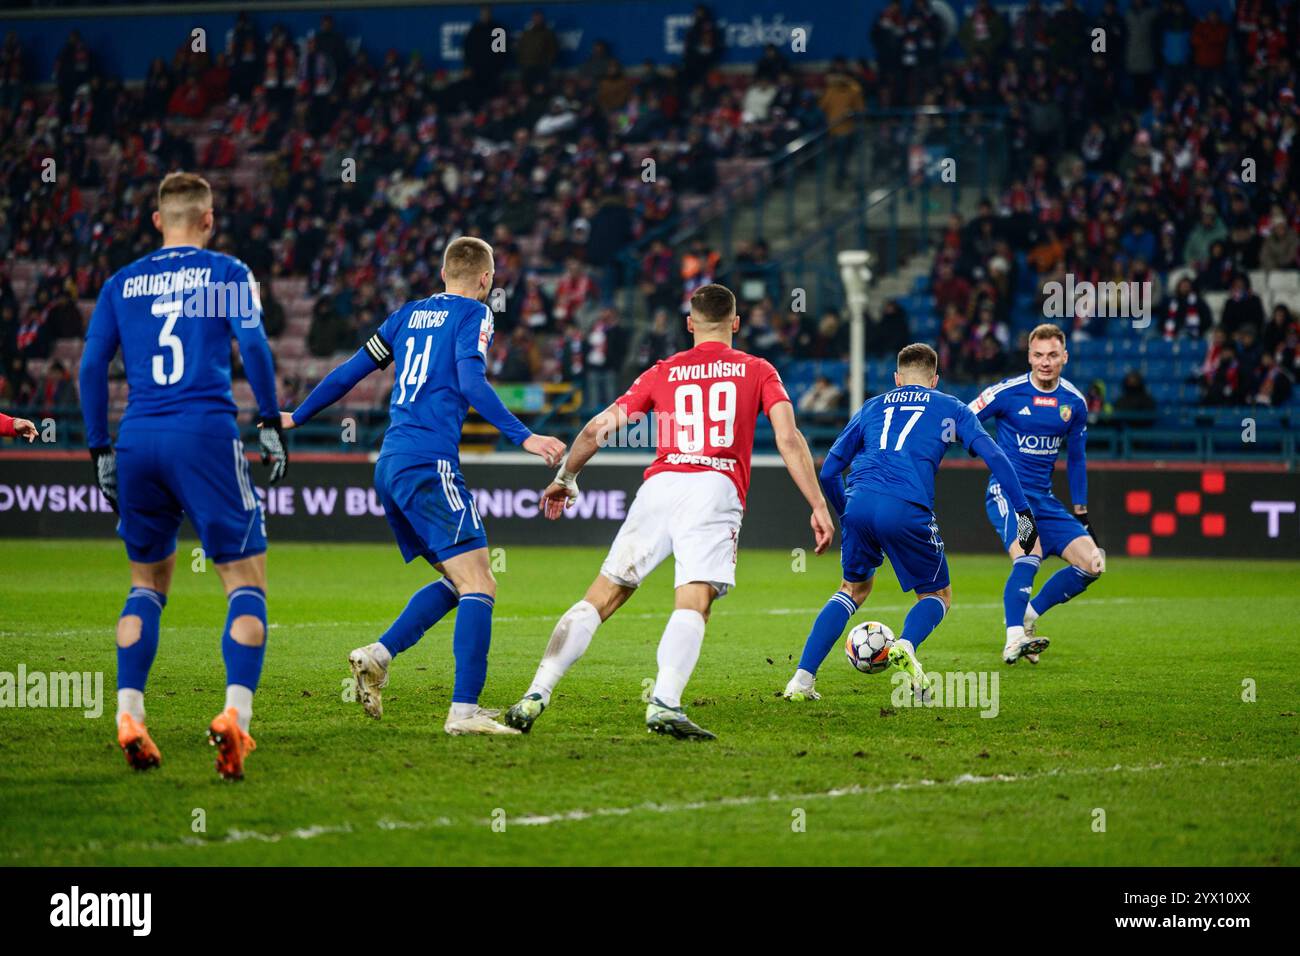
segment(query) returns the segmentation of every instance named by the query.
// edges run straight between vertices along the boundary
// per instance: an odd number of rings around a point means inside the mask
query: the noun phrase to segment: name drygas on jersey
[[[410,329],[417,329],[436,328],[442,326],[450,314],[449,310],[436,310],[420,309],[412,312],[405,326]]]

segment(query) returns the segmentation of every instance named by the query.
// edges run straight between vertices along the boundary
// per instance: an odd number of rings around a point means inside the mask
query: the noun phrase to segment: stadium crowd
[[[984,202],[968,221],[952,216],[941,238],[930,282],[933,307],[939,316],[943,372],[957,381],[986,381],[1019,367],[1024,322],[1016,314],[1017,290],[1031,290],[1034,317],[1041,316],[1040,292],[1047,282],[1150,283],[1151,334],[1173,342],[1204,342],[1204,360],[1196,376],[1205,404],[1282,404],[1290,398],[1300,367],[1300,282],[1300,165],[1295,156],[1300,123],[1296,102],[1297,7],[1250,0],[1238,4],[1231,24],[1214,9],[1195,19],[1181,0],[1154,5],[1134,0],[1122,15],[1112,1],[1093,19],[1068,0],[1050,15],[1032,0],[1011,23],[985,1],[974,8],[958,34],[968,58],[947,71],[938,87],[918,99],[906,81],[883,86],[881,99],[943,104],[1000,105],[1008,110],[1012,168],[1024,171],[996,201]],[[929,30],[926,0],[918,0],[907,17],[896,2],[887,8],[876,28],[883,66]],[[1064,319],[1074,342],[1113,336],[1113,320],[1096,310]],[[1124,379],[1121,408],[1154,405],[1136,370]],[[1116,71],[1114,56],[1092,52],[1093,27],[1103,28],[1109,51],[1119,51],[1123,68]],[[1292,272],[1273,285],[1269,273]],[[909,73],[885,70],[897,81]]]
[[[1022,320],[1016,294],[1055,278],[1152,282],[1155,335],[1205,342],[1204,401],[1285,401],[1300,367],[1295,306],[1251,285],[1251,274],[1296,268],[1300,226],[1295,3],[1242,0],[1228,21],[1214,10],[1195,18],[1181,0],[1133,0],[1123,12],[1110,0],[1095,17],[1070,0],[1049,13],[1035,0],[1009,18],[985,0],[970,9],[956,33],[962,57],[943,59],[943,25],[926,0],[894,0],[871,27],[877,60],[801,71],[773,45],[751,69],[719,72],[723,35],[706,5],[697,6],[680,63],[629,70],[603,41],[577,68],[561,69],[559,39],[540,13],[512,41],[510,57],[490,50],[497,22],[488,6],[464,38],[464,71],[453,75],[390,51],[376,62],[325,15],[306,37],[244,14],[214,53],[193,53],[188,45],[154,62],[142,87],[103,71],[86,41],[73,29],[50,77],[32,76],[27,53],[11,33],[0,47],[0,370],[0,398],[67,399],[67,369],[50,362],[35,382],[26,363],[49,356],[52,342],[81,334],[79,302],[94,297],[109,274],[154,246],[149,193],[166,170],[192,167],[208,174],[219,196],[216,247],[245,259],[258,276],[301,279],[313,301],[306,351],[321,359],[351,348],[413,292],[436,285],[437,253],[452,235],[472,231],[493,241],[505,302],[489,367],[500,381],[582,382],[591,405],[614,393],[627,371],[670,353],[685,340],[677,315],[695,287],[711,281],[757,280],[767,291],[748,298],[740,345],[774,361],[845,357],[848,327],[839,313],[790,313],[766,242],[741,245],[730,263],[700,241],[675,249],[660,240],[643,243],[635,281],[652,321],[638,331],[615,304],[618,256],[681,211],[683,197],[706,195],[718,185],[720,162],[763,158],[810,130],[843,131],[845,118],[866,108],[925,106],[1004,109],[1014,182],[967,221],[954,216],[943,229],[929,286],[945,377],[980,382],[1017,370]],[[917,332],[916,309],[897,299],[884,304],[868,324],[868,351],[885,355]],[[5,272],[15,258],[44,263],[22,300]],[[1108,334],[1100,317],[1080,316],[1069,330],[1075,340]],[[283,307],[264,294],[270,336],[285,328]],[[831,407],[840,383],[818,383],[814,402]],[[654,143],[655,177],[643,178],[641,145]],[[40,180],[47,157],[60,172],[52,188]],[[1106,52],[1095,50],[1097,26],[1104,30]]]

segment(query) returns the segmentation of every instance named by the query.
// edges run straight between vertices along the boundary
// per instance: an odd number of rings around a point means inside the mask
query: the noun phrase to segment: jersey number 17
[[[886,449],[894,413],[896,409],[906,412],[912,412],[911,417],[907,420],[897,438],[894,450],[900,451],[910,433],[921,416],[926,410],[925,406],[891,406],[886,407],[884,414],[884,424],[879,445],[880,449]]]

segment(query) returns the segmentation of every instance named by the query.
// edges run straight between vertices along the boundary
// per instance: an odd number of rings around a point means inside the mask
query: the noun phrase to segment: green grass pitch
[[[665,565],[598,635],[530,736],[450,739],[441,730],[452,683],[449,617],[396,662],[380,723],[343,699],[347,651],[375,639],[431,570],[402,564],[393,547],[274,545],[270,558],[271,640],[252,730],[260,745],[241,784],[218,781],[203,730],[222,702],[224,679],[218,641],[226,609],[216,574],[178,567],[147,699],[150,728],[165,757],[159,772],[131,774],[115,745],[113,628],[127,588],[125,559],[116,541],[42,542],[0,540],[0,671],[103,671],[104,715],[94,720],[68,709],[0,709],[0,862],[8,864],[224,864],[519,865],[523,864],[1294,865],[1300,862],[1300,669],[1296,665],[1298,564],[1235,561],[1116,560],[1090,593],[1043,619],[1053,644],[1039,666],[999,664],[1004,558],[953,557],[954,611],[921,651],[931,671],[998,672],[998,715],[985,719],[977,708],[893,709],[889,675],[860,676],[836,647],[821,671],[822,701],[794,705],[776,697],[792,671],[811,618],[838,582],[836,558],[810,556],[802,573],[784,553],[741,550],[738,589],[716,606],[687,699],[691,716],[720,735],[716,744],[681,743],[645,733],[641,696],[671,599],[671,568]],[[596,549],[506,548],[484,704],[505,707],[525,690],[556,616],[582,595],[603,554]],[[886,567],[860,621],[877,617],[899,630],[908,602]]]

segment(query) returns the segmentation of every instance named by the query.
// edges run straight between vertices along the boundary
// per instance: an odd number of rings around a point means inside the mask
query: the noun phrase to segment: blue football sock
[[[491,628],[494,599],[485,593],[468,593],[460,596],[453,636],[453,647],[456,664],[452,703],[477,704],[486,679],[488,653],[491,639]]]
[[[1096,581],[1098,576],[1087,573],[1073,566],[1069,566],[1056,572],[1043,586],[1033,598],[1030,603],[1036,614],[1041,615],[1052,607],[1066,602],[1080,594],[1091,584]]]
[[[1018,627],[1022,625],[1025,614],[1025,609],[1030,600],[1035,576],[1041,564],[1041,558],[1031,555],[1025,555],[1015,559],[1004,589],[1004,610],[1006,627]]]
[[[445,577],[426,586],[413,594],[405,608],[384,634],[380,637],[379,642],[394,656],[415,645],[429,629],[457,605],[458,597],[456,590]]]
[[[129,647],[117,646],[117,688],[144,691],[149,671],[156,655],[159,639],[160,618],[167,601],[166,595],[152,589],[141,587],[132,587],[126,600],[121,616],[135,615],[141,619],[141,627],[139,639]]]
[[[229,608],[225,629],[222,639],[222,652],[227,674],[227,685],[240,685],[254,692],[258,685],[264,657],[267,637],[267,618],[265,593],[258,587],[239,587],[228,595]],[[251,616],[260,620],[263,631],[263,640],[260,645],[254,646],[243,645],[235,641],[231,634],[231,626],[235,619],[242,616]]]
[[[942,599],[934,596],[928,596],[918,601],[908,613],[905,619],[901,638],[910,642],[915,650],[920,648],[921,644],[933,631],[943,619],[947,609]]]
[[[858,606],[845,591],[837,591],[831,597],[818,615],[806,640],[798,667],[814,675],[840,636],[845,626],[854,613],[858,610]]]

